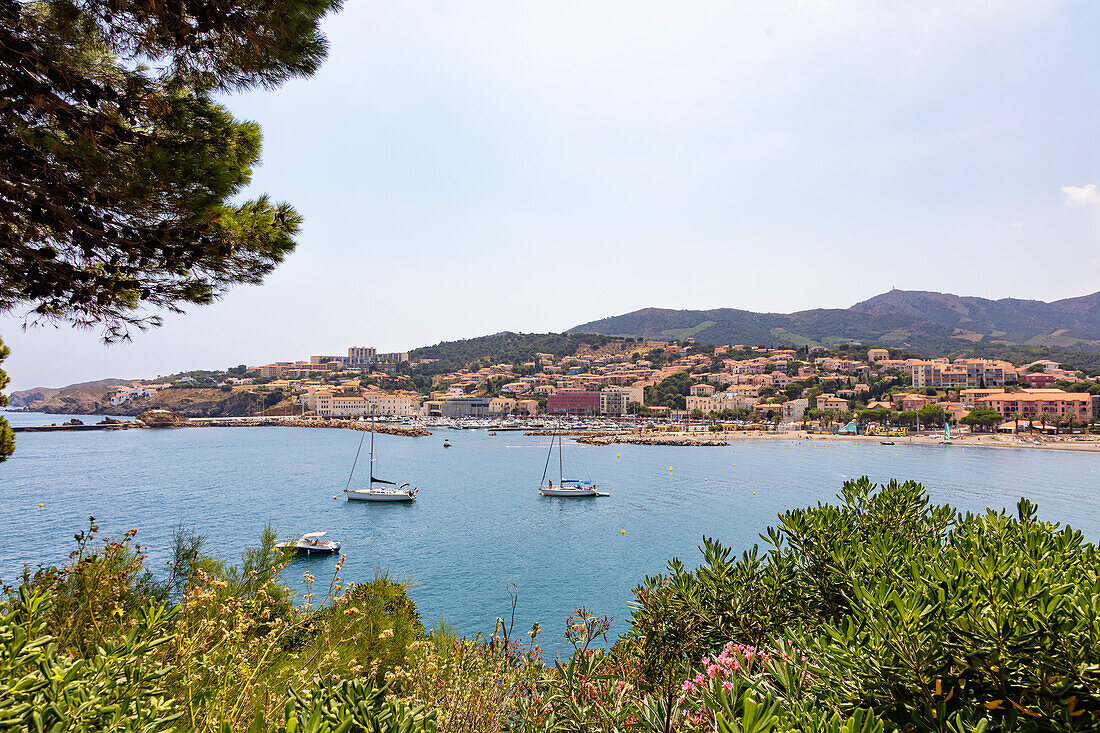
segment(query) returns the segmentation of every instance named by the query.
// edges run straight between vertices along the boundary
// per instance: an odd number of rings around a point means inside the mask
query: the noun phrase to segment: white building
[[[644,404],[644,391],[643,387],[621,386],[610,386],[602,389],[600,393],[600,414],[607,415],[620,415],[627,414],[631,403]]]

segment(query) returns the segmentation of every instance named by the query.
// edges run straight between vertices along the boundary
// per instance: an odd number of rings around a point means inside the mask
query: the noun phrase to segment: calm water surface
[[[625,631],[630,589],[675,556],[694,566],[702,536],[712,535],[738,550],[751,546],[782,509],[833,500],[844,479],[866,474],[881,482],[892,477],[922,480],[935,500],[974,510],[1011,507],[1022,494],[1039,503],[1041,517],[1078,526],[1094,542],[1100,535],[1100,454],[1014,449],[991,449],[822,441],[739,442],[730,447],[565,446],[566,474],[597,481],[611,497],[577,500],[538,497],[536,488],[547,455],[548,439],[503,432],[441,430],[426,438],[378,437],[376,476],[420,486],[420,501],[408,506],[333,501],[344,485],[361,434],[337,429],[265,428],[210,428],[18,435],[16,455],[0,466],[0,580],[15,582],[23,565],[60,563],[72,546],[72,537],[94,515],[104,533],[117,534],[136,526],[155,566],[163,564],[173,530],[181,524],[206,535],[211,549],[233,559],[271,522],[282,536],[324,530],[344,545],[346,581],[368,579],[379,567],[414,581],[413,596],[428,626],[443,618],[463,633],[492,630],[495,618],[509,611],[508,583],[519,586],[518,631],[540,620],[548,644],[560,638],[570,608],[581,604],[615,617],[614,633]],[[330,557],[296,561],[291,569],[323,576],[335,563]],[[70,417],[7,413],[12,424],[50,424]],[[443,450],[444,437],[455,447]]]

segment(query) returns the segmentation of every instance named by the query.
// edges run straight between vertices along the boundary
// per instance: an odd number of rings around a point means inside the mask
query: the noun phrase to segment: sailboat
[[[941,442],[942,444],[949,445],[951,444],[950,426],[949,422],[945,421],[945,428],[943,440]]]
[[[554,438],[551,442],[539,489],[539,496],[545,496],[568,497],[577,498],[603,496],[609,496],[608,493],[598,491],[596,485],[590,481],[574,479],[564,479],[563,474],[562,449],[561,433],[557,433],[556,437],[559,450],[559,483],[555,486],[552,480],[547,481],[547,473],[554,446]]]
[[[398,486],[395,482],[376,478],[373,473],[374,445],[374,417],[372,412],[370,456],[370,482],[367,488],[361,489],[349,489],[365,434],[361,439],[347,484],[344,490],[348,501],[403,502],[411,502],[416,500],[418,489],[412,487],[407,483]]]

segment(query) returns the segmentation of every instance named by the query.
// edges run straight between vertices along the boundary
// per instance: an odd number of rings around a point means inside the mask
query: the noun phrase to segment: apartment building
[[[567,389],[560,389],[554,394],[547,397],[547,410],[549,414],[561,415],[565,414],[574,415],[591,415],[599,413],[601,404],[601,392],[590,390],[571,388]]]
[[[784,422],[797,422],[802,420],[808,408],[809,402],[807,398],[798,398],[798,399],[787,401],[782,404],[782,416]]]
[[[1016,381],[1016,371],[1011,362],[979,359],[961,359],[951,362],[944,360],[924,360],[912,359],[905,362],[905,368],[911,376],[914,388],[936,387],[951,388],[975,388],[990,385],[1001,385]]]
[[[609,386],[600,390],[600,404],[599,413],[605,415],[620,415],[627,414],[631,403],[644,404],[644,389],[640,387]]]
[[[503,397],[497,397],[491,399],[489,403],[488,412],[494,415],[502,415],[509,414],[515,411],[516,403],[515,399]]]
[[[960,402],[967,408],[972,409],[976,406],[977,402],[981,398],[1004,393],[1005,388],[987,388],[983,389],[977,388],[965,389],[960,391]]]
[[[710,396],[690,395],[686,397],[686,410],[690,413],[698,409],[705,414],[751,409],[760,401],[756,395],[733,391],[717,392]]]
[[[832,394],[823,394],[817,397],[816,406],[817,410],[847,411],[849,408],[848,400],[836,396]]]
[[[340,393],[328,388],[308,390],[301,400],[307,409],[320,416],[334,417],[408,417],[416,414],[420,406],[410,397],[405,395],[375,393],[359,394],[358,392]]]
[[[1037,389],[991,395],[977,400],[977,405],[989,407],[1007,418],[1017,413],[1029,417],[1036,417],[1044,413],[1054,416],[1063,417],[1070,415],[1084,421],[1094,416],[1094,401],[1092,395],[1085,393],[1068,393],[1061,390]]]

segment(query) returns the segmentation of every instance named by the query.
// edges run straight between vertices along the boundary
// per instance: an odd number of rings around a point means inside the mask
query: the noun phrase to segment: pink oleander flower
[[[732,682],[727,680],[722,682],[722,687],[727,691],[728,691],[732,690],[734,686]]]

